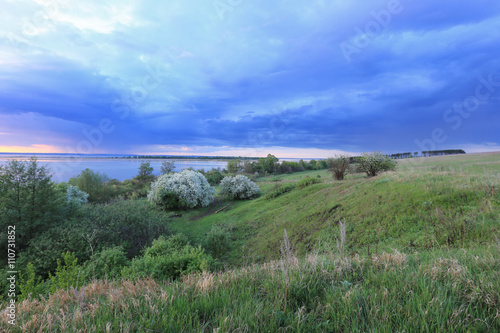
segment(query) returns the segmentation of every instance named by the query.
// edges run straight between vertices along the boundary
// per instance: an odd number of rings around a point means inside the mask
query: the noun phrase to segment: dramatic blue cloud
[[[214,0],[201,2],[193,0],[157,1],[88,1],[75,3],[64,0],[25,0],[3,3],[4,20],[0,24],[0,150],[15,149],[64,152],[113,153],[253,154],[257,151],[277,152],[282,156],[326,156],[334,151],[359,152],[373,150],[395,152],[431,149],[463,148],[471,152],[500,150],[498,131],[500,91],[500,3],[486,0],[462,2],[450,1],[373,0],[360,2],[313,0],[278,1]]]

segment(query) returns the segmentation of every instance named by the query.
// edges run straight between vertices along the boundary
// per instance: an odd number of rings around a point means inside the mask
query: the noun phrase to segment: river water
[[[85,157],[78,155],[55,155],[36,155],[39,165],[45,165],[50,169],[53,175],[53,180],[57,182],[67,181],[72,177],[79,175],[81,171],[87,168],[97,172],[106,174],[111,179],[117,179],[121,181],[132,178],[138,175],[138,169],[141,163],[145,162],[149,162],[154,169],[153,174],[160,175],[162,161],[173,161],[177,172],[187,168],[192,168],[196,170],[203,169],[207,171],[213,168],[225,168],[228,161],[220,160],[202,159],[198,160],[194,159],[148,159],[126,158],[122,155],[96,155]],[[0,154],[0,165],[3,165],[12,159],[25,161],[30,159],[32,155],[28,154]]]

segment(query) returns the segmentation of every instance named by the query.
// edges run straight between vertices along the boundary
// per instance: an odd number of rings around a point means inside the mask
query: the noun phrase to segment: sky
[[[160,154],[186,155],[266,156],[320,158],[337,154],[376,151],[391,153],[443,149],[463,149],[468,153],[500,150],[500,2],[493,0],[419,0],[365,0],[361,1],[333,0],[170,0],[166,1],[138,0],[81,1],[61,0],[0,0],[2,19],[0,23],[0,152]]]

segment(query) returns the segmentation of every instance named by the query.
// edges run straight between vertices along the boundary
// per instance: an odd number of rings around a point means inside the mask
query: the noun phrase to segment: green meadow
[[[208,207],[174,212],[155,212],[150,219],[158,219],[170,234],[184,234],[193,246],[204,246],[207,233],[216,228],[229,236],[223,252],[214,256],[217,263],[201,273],[182,274],[179,278],[167,280],[122,275],[111,278],[91,279],[57,288],[39,297],[31,294],[17,304],[17,325],[13,327],[7,324],[7,303],[2,304],[0,330],[16,332],[491,332],[500,331],[500,153],[417,158],[398,160],[397,169],[371,178],[359,173],[349,174],[344,181],[335,181],[326,169],[257,178],[262,193],[257,199],[242,201],[216,201]],[[138,209],[152,209],[145,198],[121,200]],[[304,178],[317,179],[311,185],[301,186]]]

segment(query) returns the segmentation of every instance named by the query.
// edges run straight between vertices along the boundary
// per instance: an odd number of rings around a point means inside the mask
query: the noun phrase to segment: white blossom
[[[75,186],[71,185],[69,185],[66,192],[66,198],[67,202],[73,202],[79,204],[83,204],[87,203],[88,198],[89,194],[83,191],[79,190],[79,188]]]
[[[172,173],[161,175],[156,181],[151,184],[151,189],[148,194],[148,200],[153,204],[162,207],[167,199],[166,194],[173,193],[180,199],[183,201],[186,208],[193,208],[199,206],[206,207],[212,202],[215,193],[215,189],[211,187],[207,180],[201,173],[186,169],[178,173]]]
[[[248,178],[242,175],[237,175],[232,177],[231,176],[223,178],[220,185],[220,190],[219,194],[227,197],[231,199],[241,199],[239,200],[249,199],[258,196],[260,192],[259,186]]]

